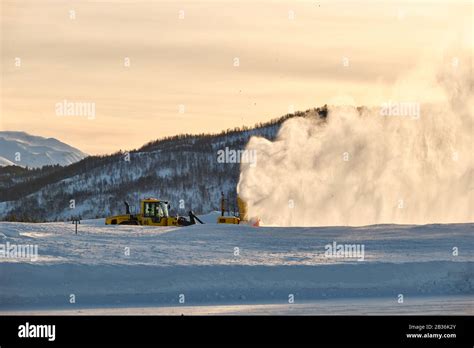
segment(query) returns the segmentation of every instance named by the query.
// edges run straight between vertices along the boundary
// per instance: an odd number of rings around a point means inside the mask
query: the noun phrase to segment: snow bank
[[[324,299],[344,299],[356,297],[386,297],[396,299],[399,293],[407,297],[433,295],[447,296],[458,295],[472,295],[474,287],[473,280],[474,260],[470,252],[474,247],[471,224],[413,226],[381,225],[354,228],[338,227],[314,228],[253,228],[248,226],[207,224],[181,228],[162,228],[126,226],[104,226],[102,220],[88,220],[79,225],[79,235],[74,235],[74,225],[63,223],[29,224],[23,223],[0,223],[0,230],[4,237],[1,243],[32,244],[38,245],[39,255],[38,261],[0,259],[0,309],[108,307],[150,305],[178,305],[179,295],[184,295],[186,305],[266,303],[287,303],[289,294],[293,294],[298,301],[310,301]],[[341,243],[357,243],[365,245],[365,260],[325,258],[325,245],[334,241]],[[71,293],[75,295],[75,305],[69,302]],[[453,247],[458,248],[458,256],[453,255]]]

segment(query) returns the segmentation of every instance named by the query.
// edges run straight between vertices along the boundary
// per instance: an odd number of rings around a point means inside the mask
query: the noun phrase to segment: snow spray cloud
[[[412,224],[463,222],[473,222],[473,133],[471,55],[469,49],[465,55],[450,53],[449,59],[435,64],[439,67],[428,74],[431,78],[417,96],[389,98],[378,107],[358,108],[351,106],[330,106],[326,120],[315,117],[291,118],[282,125],[275,141],[253,136],[246,147],[257,150],[259,162],[254,168],[242,163],[238,193],[248,204],[249,217],[259,217],[264,224],[286,226],[367,225],[381,223],[403,223]],[[404,117],[398,112],[387,118],[382,109],[395,103],[419,101],[419,115],[415,117]],[[426,96],[441,95],[430,100]],[[410,78],[405,83],[410,86]]]

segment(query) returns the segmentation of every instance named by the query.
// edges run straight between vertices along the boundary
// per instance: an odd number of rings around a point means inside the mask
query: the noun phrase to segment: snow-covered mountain
[[[15,165],[23,167],[38,168],[47,165],[53,165],[58,164],[62,166],[66,166],[85,158],[87,154],[54,138],[46,138],[39,136],[35,136],[24,132],[10,131],[0,131],[0,166]]]

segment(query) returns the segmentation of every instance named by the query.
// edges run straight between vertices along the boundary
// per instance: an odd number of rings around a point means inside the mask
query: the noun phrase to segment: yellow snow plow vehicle
[[[112,216],[105,218],[105,225],[138,225],[161,226],[186,226],[195,224],[198,220],[202,225],[203,223],[191,210],[189,213],[189,220],[184,217],[175,216],[177,217],[169,216],[169,210],[170,206],[168,202],[154,198],[141,199],[140,206],[140,213],[136,214],[130,214],[130,207],[128,203],[124,201],[126,208],[126,213],[122,215]]]
[[[247,222],[247,204],[237,195],[237,213],[235,210],[235,205],[233,205],[234,211],[232,215],[229,205],[230,198],[226,199],[223,192],[221,192],[221,215],[217,219],[217,223],[224,224],[239,224],[242,222]],[[226,211],[229,213],[225,216]],[[227,204],[227,209],[225,208]]]

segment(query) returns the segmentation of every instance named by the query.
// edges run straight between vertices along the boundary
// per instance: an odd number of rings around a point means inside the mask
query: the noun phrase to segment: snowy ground
[[[400,304],[392,298],[369,298],[331,299],[296,302],[292,304],[262,304],[258,303],[250,304],[215,305],[148,306],[136,307],[108,307],[56,309],[7,310],[0,312],[4,315],[103,315],[445,315],[449,314],[456,315],[472,315],[474,310],[473,298],[469,296],[444,296],[438,297],[422,296],[408,298],[404,304]]]
[[[359,227],[286,228],[207,224],[180,228],[165,228],[134,226],[105,226],[102,220],[87,220],[80,223],[78,236],[74,234],[74,226],[69,223],[55,223],[33,224],[0,222],[0,244],[20,245],[31,244],[38,246],[38,259],[34,261],[18,258],[0,257],[0,312],[7,314],[23,313],[50,314],[468,314],[474,314],[474,245],[473,224],[426,225],[422,226],[382,225]],[[325,245],[335,242],[342,244],[364,244],[364,260],[325,257]],[[404,294],[404,303],[398,303],[398,294]],[[205,221],[214,222],[216,216],[206,216]],[[75,295],[75,304],[70,304],[71,294]],[[287,303],[292,294],[295,303]],[[453,256],[455,246],[460,254]]]

